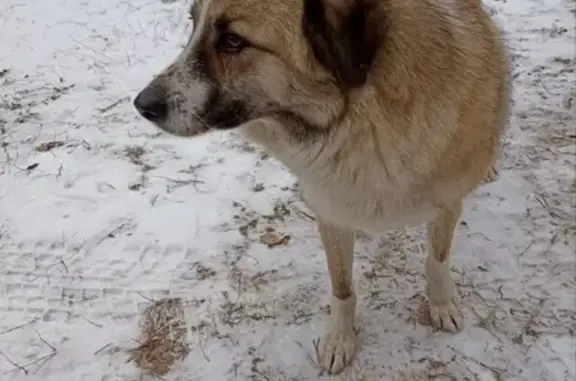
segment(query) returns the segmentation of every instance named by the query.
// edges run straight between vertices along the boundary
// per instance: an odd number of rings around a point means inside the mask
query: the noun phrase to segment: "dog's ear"
[[[304,8],[302,18],[302,26],[304,35],[310,44],[315,58],[336,77],[340,85],[347,89],[363,86],[366,82],[368,73],[383,35],[384,25],[378,25],[378,21],[384,22],[387,20],[379,20],[374,13],[374,0],[304,0]]]

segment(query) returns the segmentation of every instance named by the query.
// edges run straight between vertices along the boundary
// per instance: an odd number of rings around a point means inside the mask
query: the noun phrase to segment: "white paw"
[[[327,332],[322,341],[322,348],[320,354],[320,364],[323,370],[331,374],[335,374],[339,373],[350,363],[355,352],[355,334],[353,329],[348,331],[331,332]]]
[[[430,302],[430,315],[432,324],[439,329],[450,332],[458,332],[463,328],[464,322],[463,315],[458,306],[454,300],[450,300],[449,302],[441,304]]]
[[[331,314],[325,334],[322,340],[319,355],[319,364],[323,370],[329,374],[338,374],[351,362],[355,352],[356,341],[354,327],[354,323],[356,300],[355,296],[351,296],[347,300],[341,301],[333,296],[331,306]]]
[[[429,256],[426,262],[426,274],[427,280],[426,291],[429,301],[431,324],[437,328],[445,331],[454,332],[460,331],[463,327],[463,315],[458,306],[457,299],[458,301],[457,292],[450,276],[449,262],[440,262]]]

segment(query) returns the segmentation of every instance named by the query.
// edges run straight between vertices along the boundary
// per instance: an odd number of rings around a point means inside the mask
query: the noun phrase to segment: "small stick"
[[[1,351],[0,350],[0,355],[2,355],[7,361],[25,374],[27,375],[28,373],[28,371],[22,366],[18,364],[13,361],[5,354]]]
[[[127,96],[122,98],[121,98],[109,105],[98,109],[101,113],[104,113],[112,109],[117,106],[121,103],[129,99],[129,97]]]
[[[24,327],[32,324],[36,322],[39,319],[34,319],[26,323],[21,324],[7,330],[0,333],[0,335],[3,335],[14,331],[20,329]]]

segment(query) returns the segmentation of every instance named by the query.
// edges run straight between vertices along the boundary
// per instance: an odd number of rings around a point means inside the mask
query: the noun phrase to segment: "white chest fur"
[[[290,143],[280,130],[272,126],[248,125],[241,129],[242,134],[250,140],[262,146],[295,174],[298,179],[307,202],[314,212],[326,219],[341,225],[376,233],[395,228],[420,224],[435,217],[438,209],[433,203],[421,200],[390,182],[386,175],[386,169],[373,156],[371,149],[346,152],[335,157],[328,147],[309,145],[305,147]]]

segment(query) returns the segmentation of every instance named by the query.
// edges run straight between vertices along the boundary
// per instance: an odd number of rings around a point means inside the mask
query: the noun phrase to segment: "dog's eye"
[[[217,44],[217,50],[223,53],[234,54],[238,53],[249,45],[248,41],[240,36],[234,33],[224,33],[219,37]]]

